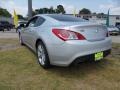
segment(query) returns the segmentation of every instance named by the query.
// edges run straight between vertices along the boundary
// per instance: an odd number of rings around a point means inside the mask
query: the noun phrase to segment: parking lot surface
[[[16,31],[14,29],[10,31],[4,31],[6,32],[0,31],[0,39],[5,38],[18,38],[18,33],[16,33]]]
[[[115,43],[120,43],[120,35],[118,36],[111,36],[112,38],[112,42]]]

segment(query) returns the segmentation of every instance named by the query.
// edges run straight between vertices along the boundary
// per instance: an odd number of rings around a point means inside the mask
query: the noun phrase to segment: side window
[[[38,18],[34,26],[36,27],[42,25],[44,23],[45,19],[41,17],[38,17]]]
[[[37,19],[39,17],[35,17],[31,19],[26,25],[26,27],[34,27]]]

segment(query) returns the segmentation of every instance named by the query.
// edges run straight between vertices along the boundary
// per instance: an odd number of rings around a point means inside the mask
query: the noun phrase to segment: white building
[[[0,16],[0,21],[8,21],[8,22],[13,24],[13,18],[11,18]]]
[[[89,21],[94,21],[99,23],[106,24],[107,15],[103,15],[93,14],[79,14],[75,16],[80,17],[84,19],[91,20]],[[120,25],[120,15],[109,15],[109,24],[115,26]]]
[[[14,19],[11,17],[6,17],[0,16],[0,21],[7,21],[12,24],[14,24]],[[22,22],[26,21],[27,20],[20,19],[18,20]]]

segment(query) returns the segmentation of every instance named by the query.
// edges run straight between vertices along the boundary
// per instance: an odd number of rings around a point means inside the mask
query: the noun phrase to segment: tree
[[[53,7],[51,6],[49,10],[50,15],[51,14],[55,13],[55,11]]]
[[[43,8],[43,14],[45,14],[50,13],[48,11],[50,10],[47,8]]]
[[[35,9],[32,13],[33,16],[37,14],[48,14],[59,13],[57,14],[61,13],[64,14],[65,12],[64,7],[62,5],[58,5],[57,8],[58,9],[54,9],[52,6],[49,8],[45,8]]]
[[[97,18],[107,18],[105,14],[103,13],[98,13],[97,16]]]
[[[103,13],[98,13],[98,15],[106,15]]]
[[[5,9],[1,8],[0,8],[0,16],[9,17],[13,16]]]
[[[58,5],[56,11],[56,13],[60,13],[65,14],[66,13],[63,6],[62,5]]]
[[[91,14],[91,11],[89,9],[84,8],[78,12],[80,13],[78,14]]]
[[[43,14],[43,9],[39,8],[41,9],[35,9],[35,11],[33,11],[35,15],[38,14]]]
[[[37,13],[34,11],[32,11],[32,16],[36,15]]]
[[[42,8],[38,9],[35,9],[35,11],[33,11],[33,15],[40,14],[45,14],[50,13],[51,10],[48,8]]]

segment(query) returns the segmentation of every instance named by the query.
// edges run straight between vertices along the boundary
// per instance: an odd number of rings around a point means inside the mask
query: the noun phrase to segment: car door
[[[36,17],[38,16],[34,17],[30,20],[29,21],[26,26],[26,27],[23,32],[24,43],[25,42],[30,48],[31,46],[30,41],[31,43],[31,37],[33,34],[32,33],[34,30],[34,26],[38,17]]]
[[[37,37],[40,37],[37,35],[39,35],[37,31],[38,29],[40,33],[41,27],[41,25],[44,23],[45,19],[39,16],[38,16],[36,21],[34,25],[34,27],[32,27],[31,32],[29,34],[29,41],[30,39],[29,43],[33,49],[34,47],[35,49],[35,45]]]

